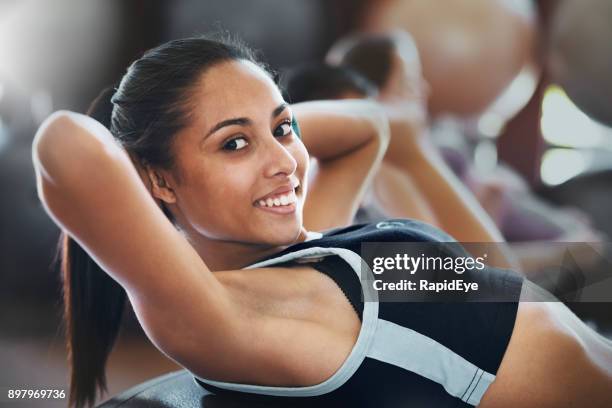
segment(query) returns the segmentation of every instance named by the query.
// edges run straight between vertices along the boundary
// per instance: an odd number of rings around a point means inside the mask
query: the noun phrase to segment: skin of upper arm
[[[377,157],[378,146],[371,144],[345,157],[339,158],[331,162],[317,163],[316,172],[312,175],[307,198],[304,207],[304,224],[307,229],[317,231],[346,226],[351,224],[376,169],[373,165],[379,162],[373,163],[373,158]]]
[[[388,217],[393,218],[410,218],[419,220],[433,225],[438,226],[437,220],[432,210],[430,205],[421,192],[416,186],[410,174],[385,161],[384,161],[376,175],[373,182],[373,187],[374,197],[379,206],[384,210]]]
[[[307,109],[303,110],[296,106],[294,111],[300,121],[304,142],[312,156],[317,159],[317,164],[309,180],[309,189],[304,208],[304,224],[307,229],[320,230],[349,225],[352,221],[366,190],[379,166],[389,141],[389,131],[387,121],[383,111],[374,103],[363,101],[335,101],[326,103],[327,109],[320,111]]]
[[[461,242],[498,242],[497,246],[487,247],[489,265],[520,270],[520,266],[510,251],[503,246],[504,239],[495,224],[474,197],[450,170],[430,141],[426,137],[425,131],[418,124],[411,121],[409,115],[401,115],[403,111],[390,108],[388,113],[391,120],[391,141],[384,161],[410,176],[423,199],[429,204],[429,208],[435,217],[438,226]]]
[[[73,237],[108,274],[125,288],[144,329],[154,343],[174,358],[189,354],[196,345],[202,350],[200,356],[214,368],[219,356],[234,352],[236,334],[241,332],[243,323],[239,309],[193,248],[163,214],[149,194],[127,154],[118,145],[109,142],[113,136],[93,119],[80,116],[55,115],[38,134],[33,147],[39,195],[47,211],[55,221]]]

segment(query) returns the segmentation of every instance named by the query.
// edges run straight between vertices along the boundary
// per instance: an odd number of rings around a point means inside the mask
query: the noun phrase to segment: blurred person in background
[[[447,180],[453,180],[454,185],[465,184],[481,204],[473,207],[482,211],[483,207],[502,233],[504,238],[509,241],[525,272],[554,292],[577,290],[578,286],[603,277],[596,268],[602,257],[592,250],[563,245],[549,245],[550,241],[592,243],[599,245],[605,237],[591,226],[588,217],[577,210],[556,208],[535,196],[522,178],[507,166],[500,165],[484,176],[478,171],[464,148],[434,145],[437,139],[431,136],[430,125],[423,114],[416,122],[413,112],[404,112],[406,119],[420,124],[419,132],[425,135],[430,148],[429,155],[436,158],[439,149],[448,165],[438,163],[437,167],[443,171]],[[397,31],[392,34],[365,34],[347,37],[336,42],[328,52],[327,62],[351,69],[380,88],[377,99],[385,101],[402,99],[412,106],[416,104],[426,105],[428,85],[422,76],[419,53],[412,37],[404,31]],[[557,276],[550,281],[545,272],[562,265],[568,248],[572,250],[574,260],[580,265],[568,288],[564,277],[563,287],[558,287]],[[437,218],[456,216],[456,202],[437,198],[430,193],[424,200],[431,206],[435,206]],[[410,178],[423,178],[422,169],[416,167],[407,159],[401,164],[407,169],[405,186],[410,184]],[[446,136],[450,134],[461,140],[462,136],[453,129],[442,129]],[[429,186],[425,177],[420,191],[426,193]],[[463,183],[459,183],[454,176],[449,175],[449,166]],[[472,194],[463,191],[464,200],[471,199]],[[457,234],[448,221],[445,228]],[[394,155],[392,143],[386,157]],[[394,186],[394,192],[403,191]],[[539,245],[534,246],[532,241],[538,241]],[[527,245],[520,244],[527,241],[531,242]]]
[[[391,33],[348,37],[338,42],[329,53],[329,60],[336,60],[345,52],[361,62],[360,67],[369,72],[365,75],[348,63],[346,68],[321,65],[307,66],[288,72],[285,76],[285,88],[290,100],[297,102],[325,97],[333,99],[370,98],[376,99],[385,109],[391,125],[391,141],[383,162],[374,179],[370,193],[355,221],[371,222],[390,217],[414,218],[440,227],[462,242],[498,242],[503,253],[503,238],[491,220],[471,194],[457,179],[443,161],[427,136],[427,83],[422,79],[419,54],[408,33],[398,30]],[[500,265],[513,265],[511,256],[498,253],[495,258],[501,261]]]
[[[537,80],[543,70],[549,70],[573,94],[580,93],[593,104],[602,97],[594,95],[609,87],[605,79],[606,53],[602,51],[606,31],[611,26],[610,1],[592,0],[579,6],[571,1],[491,0],[453,0],[442,3],[432,3],[425,0],[387,0],[367,2],[359,24],[360,31],[373,32],[397,28],[407,31],[414,39],[423,63],[423,76],[429,84],[428,112],[433,125],[432,132],[436,142],[444,144],[443,153],[451,167],[476,195],[510,242],[538,241],[600,241],[604,238],[590,223],[587,216],[574,209],[566,210],[548,205],[532,193],[529,184],[505,164],[486,169],[484,174],[473,165],[473,148],[464,140],[473,135],[467,124],[486,115],[496,117],[498,131],[516,115],[534,93]],[[533,85],[512,89],[513,81],[522,75],[534,79]],[[521,136],[520,143],[541,137],[538,132]],[[535,149],[537,142],[524,143],[524,149]],[[582,24],[591,19],[595,24]],[[525,155],[538,154],[526,151]]]

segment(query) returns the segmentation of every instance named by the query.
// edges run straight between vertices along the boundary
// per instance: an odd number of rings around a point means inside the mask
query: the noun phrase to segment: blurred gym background
[[[60,317],[61,280],[57,270],[52,267],[58,231],[42,209],[36,195],[30,148],[37,125],[55,109],[69,109],[83,112],[101,89],[117,82],[128,65],[145,50],[169,39],[227,29],[263,53],[264,59],[278,72],[301,62],[321,60],[334,40],[353,31],[400,27],[414,36],[424,64],[424,75],[432,88],[429,109],[436,135],[458,134],[468,142],[470,159],[483,175],[502,162],[515,171],[540,200],[584,214],[603,236],[612,236],[612,182],[612,76],[612,8],[607,0],[379,0],[207,0],[0,0],[0,293],[0,388],[67,388],[67,368]],[[179,368],[151,346],[130,314],[108,368],[109,396],[152,377]],[[612,305],[577,305],[576,311],[605,332],[612,319]],[[42,406],[65,406],[63,401],[45,401]]]

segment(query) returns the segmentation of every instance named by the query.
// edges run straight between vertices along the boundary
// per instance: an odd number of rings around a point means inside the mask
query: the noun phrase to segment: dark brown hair
[[[310,63],[297,66],[283,73],[281,80],[285,94],[286,99],[293,103],[316,100],[336,99],[345,92],[355,92],[363,97],[374,96],[377,92],[376,86],[363,76],[347,67],[339,66],[332,66],[322,63]]]
[[[371,35],[358,38],[342,58],[341,64],[352,69],[360,74],[376,85],[381,90],[388,79],[392,66],[392,55],[396,51],[396,47],[393,41],[390,37],[382,35]]]

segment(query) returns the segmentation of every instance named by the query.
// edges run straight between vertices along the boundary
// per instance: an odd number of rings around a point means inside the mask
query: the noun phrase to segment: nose
[[[265,177],[290,176],[294,174],[297,168],[297,161],[288,148],[276,138],[271,135],[267,137],[264,145],[265,157],[264,173]]]

